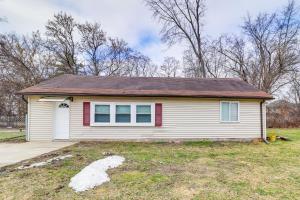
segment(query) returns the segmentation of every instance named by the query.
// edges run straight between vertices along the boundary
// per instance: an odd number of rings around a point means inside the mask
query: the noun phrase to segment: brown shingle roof
[[[43,82],[37,85],[22,90],[17,94],[30,95],[69,95],[78,96],[82,95],[93,96],[137,96],[186,97],[220,98],[240,98],[263,99],[272,99],[272,96],[262,91],[258,90],[251,85],[238,79],[227,78],[213,79],[189,78],[174,78],[142,77],[104,77],[88,76],[66,75],[62,75]]]

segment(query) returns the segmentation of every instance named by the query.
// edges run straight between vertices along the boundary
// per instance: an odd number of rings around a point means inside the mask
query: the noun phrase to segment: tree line
[[[183,57],[184,66],[183,71],[185,76],[190,77],[202,77],[200,78],[232,76],[238,77],[262,90],[273,94],[287,84],[296,80],[292,79],[299,77],[299,65],[300,61],[299,56],[299,14],[294,1],[291,1],[278,12],[270,13],[261,13],[257,16],[246,16],[241,26],[241,35],[223,35],[216,39],[210,40],[203,30],[205,11],[206,9],[204,0],[146,0],[147,4],[153,12],[155,17],[163,24],[163,28],[161,29],[162,39],[170,45],[180,42],[184,42],[190,47],[186,51]]]
[[[163,26],[161,30],[162,40],[171,46],[175,43],[184,42],[188,47],[183,56],[183,72],[186,77],[206,78],[211,77],[237,77],[253,85],[257,88],[271,94],[286,93],[280,97],[283,97],[289,102],[288,106],[284,105],[282,100],[272,104],[268,109],[268,120],[270,125],[275,127],[300,126],[300,54],[299,32],[300,28],[299,13],[295,1],[291,1],[279,11],[271,13],[261,13],[256,16],[247,15],[241,25],[241,34],[237,35],[222,35],[217,38],[211,39],[204,32],[205,0],[146,0],[147,4],[152,11],[155,17],[161,22]],[[283,107],[288,109],[280,109]],[[285,123],[289,120],[289,124]]]
[[[2,115],[12,115],[18,113],[24,114],[26,109],[20,97],[15,95],[16,92],[22,89],[36,84],[47,79],[63,73],[102,76],[153,76],[156,71],[155,67],[148,57],[129,47],[127,43],[122,39],[109,37],[101,27],[99,23],[91,23],[87,22],[82,24],[76,22],[73,17],[64,13],[59,13],[47,22],[45,33],[41,34],[40,31],[33,32],[30,36],[21,36],[12,33],[6,34],[0,34],[0,80],[1,84],[0,89],[1,94],[0,99],[0,110]]]
[[[221,35],[217,38],[210,38],[204,31],[204,22],[206,7],[204,0],[145,0],[147,6],[162,26],[161,31],[162,41],[171,46],[177,43],[183,43],[187,48],[182,56],[181,61],[173,57],[166,57],[160,65],[154,64],[151,59],[129,46],[123,39],[110,37],[102,28],[100,24],[91,22],[79,23],[70,15],[63,13],[56,14],[47,22],[45,32],[36,31],[29,35],[19,35],[12,33],[0,33],[0,112],[5,115],[24,114],[26,109],[22,100],[15,92],[38,83],[43,80],[65,73],[101,76],[156,76],[173,77],[180,76],[198,78],[238,77],[264,91],[275,94],[282,90],[286,91],[285,96],[299,107],[300,103],[299,32],[300,25],[298,8],[294,1],[291,1],[279,11],[271,13],[261,13],[256,16],[247,15],[240,27],[241,34],[235,35],[231,34]]]

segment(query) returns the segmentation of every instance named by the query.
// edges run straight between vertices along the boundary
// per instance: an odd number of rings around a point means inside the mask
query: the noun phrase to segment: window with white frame
[[[136,105],[136,122],[139,123],[151,123],[151,105]]]
[[[116,102],[91,102],[91,126],[155,126],[155,103],[132,103],[124,102],[120,103]]]
[[[219,104],[221,104],[221,115],[220,113],[221,121],[224,122],[238,122],[239,120],[239,102],[235,101],[223,101]]]
[[[94,120],[95,122],[100,123],[109,123],[110,121],[110,105],[95,105],[94,110],[95,108]]]
[[[131,121],[131,106],[129,105],[116,105],[115,122],[118,123],[130,123]]]

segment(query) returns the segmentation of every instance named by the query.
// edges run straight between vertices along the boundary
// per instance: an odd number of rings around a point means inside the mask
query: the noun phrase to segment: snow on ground
[[[73,157],[73,156],[69,154],[69,155],[58,156],[47,160],[47,161],[40,162],[34,163],[28,166],[24,166],[24,165],[17,167],[17,169],[26,169],[36,167],[44,166],[51,163],[51,162],[56,161],[62,160],[68,158]]]
[[[121,156],[119,156],[113,155],[115,156],[110,156],[93,162],[80,171],[80,172],[73,177],[72,176],[71,180],[69,184],[69,187],[73,188],[76,192],[81,192],[86,190],[91,189],[104,183],[110,181],[110,179],[107,173],[105,172],[109,169],[117,167],[122,164],[125,160],[125,158]]]

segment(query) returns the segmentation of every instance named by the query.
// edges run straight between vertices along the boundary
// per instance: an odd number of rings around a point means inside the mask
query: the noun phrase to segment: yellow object
[[[276,140],[276,136],[277,135],[274,134],[270,135],[270,140],[271,142],[275,142]]]

